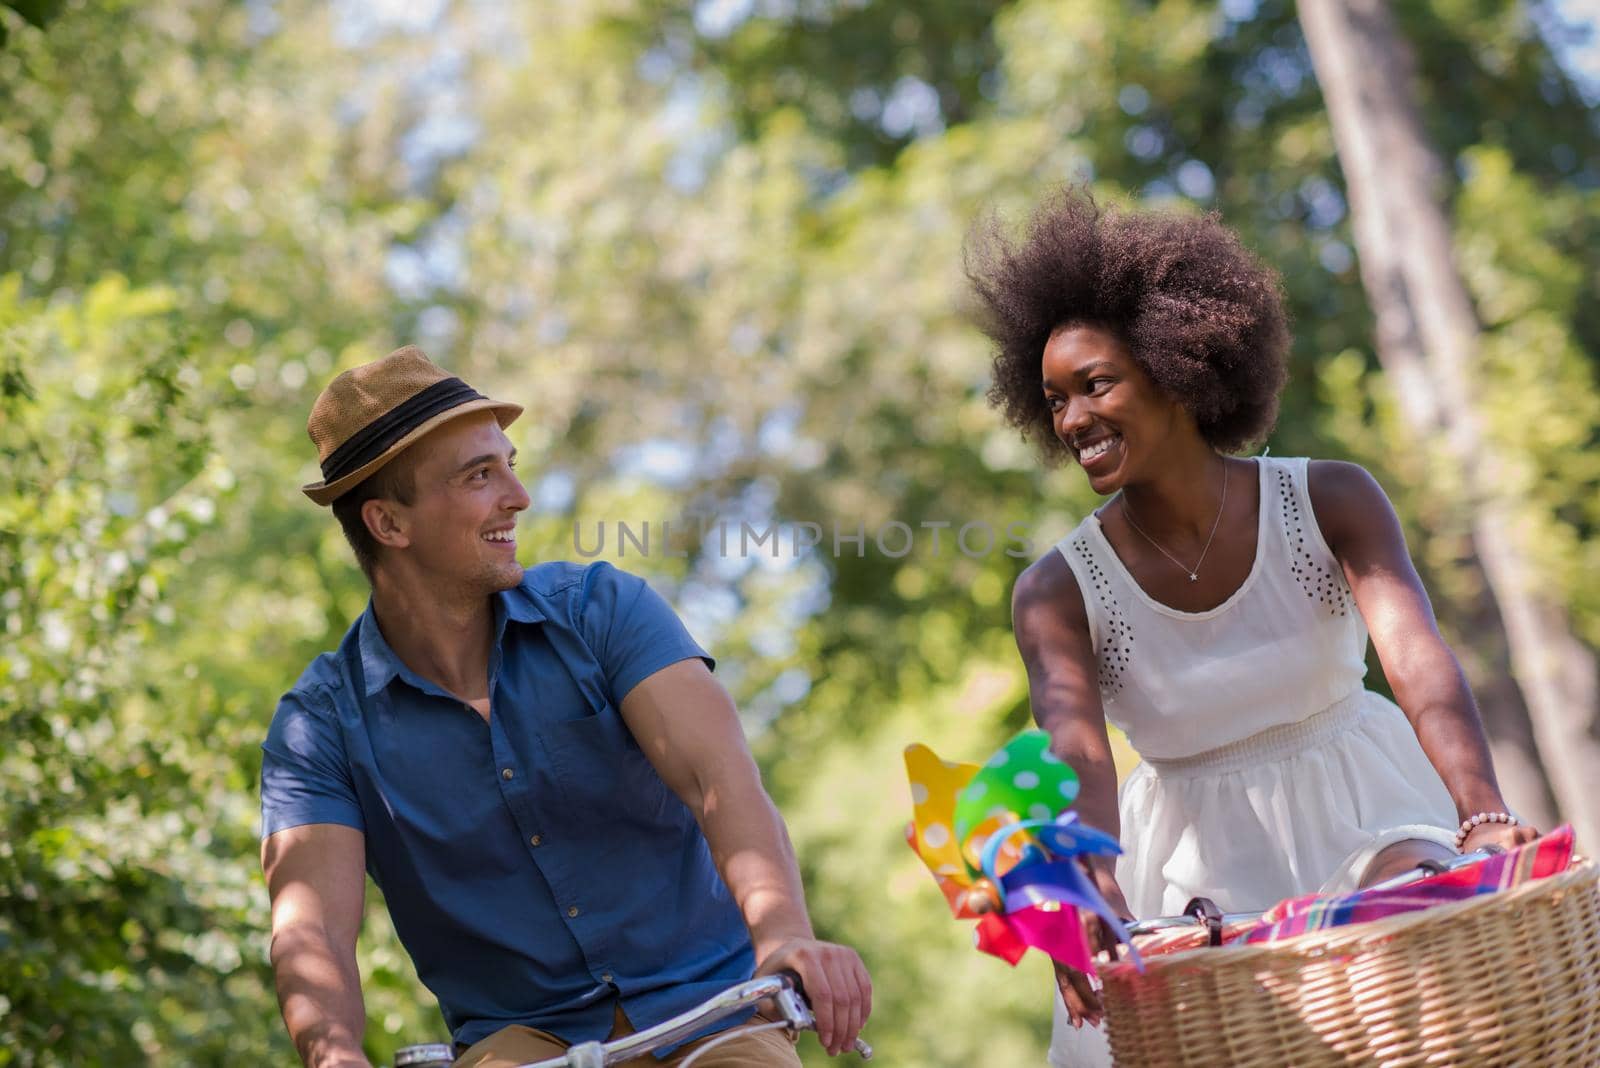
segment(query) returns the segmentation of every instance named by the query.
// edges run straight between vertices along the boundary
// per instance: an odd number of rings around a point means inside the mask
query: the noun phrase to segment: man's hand
[[[809,938],[793,938],[782,943],[760,961],[755,975],[769,975],[788,968],[799,975],[816,1019],[819,1041],[832,1056],[851,1050],[871,1011],[871,982],[863,963],[854,949]]]

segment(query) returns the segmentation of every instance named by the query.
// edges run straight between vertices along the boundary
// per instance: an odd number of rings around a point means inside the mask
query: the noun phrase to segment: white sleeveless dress
[[[1057,545],[1082,590],[1099,669],[1099,684],[1107,720],[1122,730],[1143,761],[1120,786],[1119,806],[1124,854],[1117,863],[1117,879],[1136,917],[1175,914],[1194,896],[1210,896],[1224,911],[1264,910],[1287,896],[1351,891],[1376,852],[1402,839],[1426,839],[1454,848],[1455,807],[1402,712],[1393,702],[1364,688],[1368,634],[1342,571],[1317,528],[1306,487],[1307,459],[1257,458],[1261,489],[1255,566],[1238,590],[1216,609],[1190,614],[1147,597],[1118,558],[1093,514]],[[1093,1028],[1073,1029],[1057,994],[1051,1065],[1110,1065],[1105,1035]]]

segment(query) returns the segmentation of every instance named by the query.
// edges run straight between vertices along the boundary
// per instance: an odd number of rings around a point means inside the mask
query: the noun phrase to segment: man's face
[[[491,412],[480,412],[449,421],[411,446],[415,489],[411,506],[396,506],[407,540],[404,550],[408,563],[443,590],[452,589],[468,596],[482,596],[514,587],[522,580],[523,568],[517,561],[514,530],[517,513],[529,506],[530,498],[513,469],[516,451]]]

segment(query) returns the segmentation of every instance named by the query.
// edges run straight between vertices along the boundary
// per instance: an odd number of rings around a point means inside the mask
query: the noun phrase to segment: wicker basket
[[[1120,1068],[1192,1065],[1225,1066],[1420,1065],[1600,1065],[1600,869],[1582,858],[1561,874],[1504,891],[1385,919],[1301,935],[1278,943],[1204,948],[1148,958],[1143,976],[1126,962],[1102,967],[1106,1015],[1115,1062]]]

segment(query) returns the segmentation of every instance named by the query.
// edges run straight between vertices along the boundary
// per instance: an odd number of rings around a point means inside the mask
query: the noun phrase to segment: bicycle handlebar
[[[585,1042],[573,1046],[562,1056],[530,1063],[520,1068],[603,1068],[650,1054],[659,1047],[683,1040],[708,1025],[767,999],[774,1001],[782,1018],[780,1024],[793,1031],[815,1030],[815,1018],[801,994],[799,978],[794,972],[783,971],[772,975],[755,978],[728,989],[693,1008],[656,1026],[606,1042]],[[871,1059],[874,1052],[869,1044],[857,1037],[854,1048],[864,1061]]]

